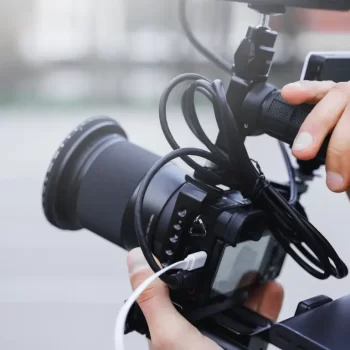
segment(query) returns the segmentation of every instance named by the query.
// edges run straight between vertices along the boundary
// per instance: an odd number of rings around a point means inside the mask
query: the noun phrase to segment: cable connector
[[[123,306],[120,311],[118,315],[115,330],[115,350],[124,350],[124,339],[125,325],[128,314],[132,306],[144,291],[156,280],[163,274],[171,270],[181,270],[192,271],[201,268],[205,265],[207,258],[207,253],[202,251],[189,255],[185,260],[183,260],[175,263],[163,269],[152,275],[139,286],[133,293]]]
[[[194,270],[201,268],[205,265],[207,258],[207,253],[202,251],[189,255],[184,261],[184,265],[183,270],[191,271]]]

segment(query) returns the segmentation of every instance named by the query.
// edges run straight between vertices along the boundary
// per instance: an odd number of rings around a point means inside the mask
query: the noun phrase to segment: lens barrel
[[[143,178],[153,165],[159,160],[159,156],[129,142],[124,131],[116,121],[108,117],[91,118],[78,126],[63,142],[56,153],[50,165],[45,179],[42,199],[45,216],[50,223],[60,229],[73,231],[85,228],[97,234],[115,244],[129,250],[138,245],[133,223],[133,204],[136,197],[138,187]],[[153,221],[157,217],[170,198],[184,181],[184,172],[172,164],[163,168],[153,180],[144,200],[144,207],[145,223],[151,216]]]

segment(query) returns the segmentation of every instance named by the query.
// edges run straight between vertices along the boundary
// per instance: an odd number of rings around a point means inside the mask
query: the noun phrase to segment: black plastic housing
[[[202,270],[182,274],[182,289],[172,291],[172,299],[187,312],[191,313],[199,307],[204,308],[207,315],[214,306],[225,307],[227,299],[232,303],[239,304],[251,287],[262,281],[275,279],[280,273],[285,257],[285,252],[278,244],[267,227],[263,211],[257,210],[237,191],[225,191],[208,185],[187,175],[185,171],[170,162],[156,174],[147,190],[143,203],[142,217],[147,240],[152,251],[164,266],[182,260],[192,253],[204,250],[208,255],[207,264]],[[43,193],[43,208],[48,221],[59,229],[75,231],[84,228],[89,230],[124,249],[129,250],[139,246],[134,223],[135,202],[139,186],[146,174],[157,161],[159,157],[129,142],[119,124],[110,118],[102,117],[87,120],[75,129],[61,145],[49,167],[45,181]],[[223,258],[228,259],[232,256],[231,270],[239,261],[241,272],[231,271],[238,281],[234,284],[224,278],[220,269]],[[252,261],[237,257],[227,248],[241,246],[248,245],[253,258],[259,257],[256,264],[252,266]],[[214,292],[214,281],[217,287]]]
[[[314,107],[314,105],[308,104],[290,105],[282,98],[280,90],[266,83],[256,83],[251,86],[244,99],[238,112],[238,120],[240,120],[242,132],[247,136],[266,134],[274,138],[284,142],[292,146],[295,139],[303,123]],[[327,150],[331,134],[324,141],[319,152],[314,159],[324,164],[326,158]],[[232,78],[231,84],[236,85],[241,81],[236,78]]]
[[[296,7],[317,9],[342,11],[350,9],[350,3],[346,0],[230,0],[233,1],[247,3],[253,6],[260,6],[258,7],[269,5],[274,5],[290,7]]]
[[[305,62],[302,74],[302,79],[310,81],[333,81],[337,83],[342,82],[346,82],[350,81],[350,52],[344,52],[314,52],[309,54]]]
[[[296,309],[295,315],[289,319],[276,323],[243,307],[228,308],[224,310],[219,310],[209,317],[201,318],[197,321],[193,321],[193,317],[189,319],[204,335],[212,339],[224,350],[267,350],[269,343],[282,350],[349,350],[350,336],[350,295],[335,300],[323,295],[319,295],[310,299],[300,302]],[[136,331],[150,338],[147,324],[138,305],[135,305],[129,315],[127,322],[126,333]]]
[[[346,296],[334,301],[326,296],[320,296],[307,302],[314,305],[303,312],[299,313],[295,316],[276,325],[270,330],[270,342],[282,349],[329,350],[345,350],[349,349],[350,339],[350,296]]]
[[[78,230],[84,228],[88,229],[111,242],[125,249],[130,250],[138,246],[136,235],[133,226],[133,205],[138,186],[146,174],[159,157],[148,151],[129,142],[124,131],[116,121],[107,117],[99,117],[89,119],[78,126],[62,143],[51,163],[45,179],[43,191],[43,206],[46,217],[51,224],[63,230]],[[158,215],[169,198],[185,181],[185,172],[174,165],[170,164],[160,171],[146,194],[144,216],[146,221]]]

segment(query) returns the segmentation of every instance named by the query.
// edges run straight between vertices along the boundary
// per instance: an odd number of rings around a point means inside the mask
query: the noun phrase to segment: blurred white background
[[[0,348],[6,350],[40,350],[113,349],[113,326],[118,309],[130,293],[124,251],[85,231],[73,233],[58,231],[46,222],[41,209],[41,188],[47,167],[59,143],[78,123],[93,115],[110,115],[121,123],[133,142],[162,155],[169,150],[157,121],[157,101],[164,87],[176,74],[192,71],[227,82],[228,77],[210,64],[190,47],[177,22],[177,1],[141,0],[60,0],[13,0],[9,2],[0,1],[0,42],[1,54],[0,77],[0,144],[2,164],[0,172],[0,282]],[[274,27],[281,31],[271,81],[278,85],[298,79],[304,57],[311,50],[346,50],[350,37],[350,15],[313,11],[292,11],[274,20]],[[258,23],[258,16],[242,4],[205,0],[190,1],[190,15],[195,31],[204,42],[228,59],[232,59],[232,54],[249,25]],[[303,201],[312,222],[329,239],[346,263],[350,265],[349,250],[350,204],[345,196],[332,194],[326,189],[323,175],[315,181]],[[281,319],[292,316],[299,301],[323,293],[335,298],[350,293],[349,279],[338,281],[332,279],[322,282],[314,280],[289,258],[280,279],[287,292]],[[260,161],[266,174],[272,179],[285,180],[286,174],[276,142],[266,136],[247,141],[252,156]],[[177,135],[184,145],[197,145],[179,118],[179,110],[174,104],[171,114]],[[128,338],[128,349],[146,349],[144,339],[132,333]],[[209,129],[213,126],[210,111],[204,108],[203,119]]]

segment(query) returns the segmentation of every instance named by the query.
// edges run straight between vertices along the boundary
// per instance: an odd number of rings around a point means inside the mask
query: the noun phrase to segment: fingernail
[[[137,248],[129,252],[127,259],[127,263],[129,272],[129,275],[132,275],[142,270],[150,268],[149,265],[146,260],[141,249]]]
[[[312,146],[314,142],[313,138],[311,134],[307,132],[302,132],[298,134],[294,142],[293,146],[293,150],[300,151],[308,148]]]
[[[332,191],[336,191],[342,189],[344,185],[344,180],[342,176],[340,174],[332,172],[327,172],[327,185]]]

